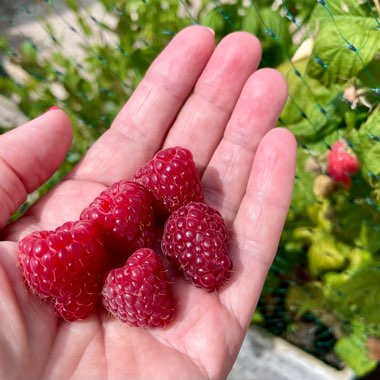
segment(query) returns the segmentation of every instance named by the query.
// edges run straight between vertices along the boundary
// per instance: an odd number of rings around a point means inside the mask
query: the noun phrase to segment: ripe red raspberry
[[[31,290],[41,298],[51,303],[57,315],[68,321],[72,321],[85,318],[95,306],[101,289],[101,282],[104,275],[106,259],[106,254],[103,247],[96,238],[97,234],[96,227],[90,223],[85,221],[68,222],[59,227],[54,231],[40,231],[31,233],[21,240],[19,247],[18,261],[27,283]]]
[[[166,255],[179,266],[187,280],[196,286],[212,291],[222,286],[229,278],[232,268],[232,263],[228,255],[227,237],[227,233],[223,218],[219,212],[203,203],[193,202],[180,208],[170,216],[165,225],[162,241],[162,251]]]
[[[164,267],[161,259],[152,249],[144,248],[136,251],[129,257],[124,267],[120,268],[114,269],[109,273],[102,291],[102,299],[104,307],[114,316],[120,320],[133,326],[146,327],[164,327],[173,319],[175,307],[170,287]]]
[[[358,160],[356,156],[348,149],[347,144],[341,140],[334,143],[331,148],[327,156],[327,172],[335,182],[341,183],[345,185],[346,187],[350,187],[351,183],[351,178],[358,170],[360,165]]]
[[[193,201],[198,202],[203,202],[204,198],[201,186],[199,175],[194,163],[192,155],[190,151],[181,147],[172,147],[160,151],[149,161],[135,173],[134,179],[145,186],[154,196],[156,200],[155,208],[157,209],[159,215],[166,217],[176,210],[180,207]]]
[[[150,193],[141,185],[132,181],[127,180],[123,180],[114,184],[109,188],[102,192],[89,206],[83,210],[80,216],[80,220],[88,220],[96,224],[100,230],[106,247],[120,262],[118,265],[124,264],[127,257],[136,250],[143,247],[150,247],[152,234],[151,230],[153,222],[153,211]]]

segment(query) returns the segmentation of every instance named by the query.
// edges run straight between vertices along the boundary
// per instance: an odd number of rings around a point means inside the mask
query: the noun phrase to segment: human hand
[[[225,37],[215,49],[213,33],[200,26],[192,26],[179,33],[154,62],[141,83],[114,121],[110,129],[95,143],[75,169],[59,184],[30,209],[24,217],[4,228],[0,245],[0,378],[15,379],[221,379],[227,376],[236,358],[248,327],[268,270],[273,260],[291,199],[295,168],[296,143],[292,134],[284,129],[273,129],[287,95],[286,83],[280,74],[270,69],[256,70],[260,60],[261,48],[257,39],[246,33],[238,32]],[[54,229],[66,221],[78,219],[80,212],[106,187],[119,180],[129,177],[159,149],[179,144],[191,150],[200,173],[207,203],[221,212],[232,235],[230,250],[234,271],[227,285],[217,292],[208,293],[177,278],[172,288],[179,307],[174,321],[164,329],[141,329],[123,324],[100,310],[94,311],[87,319],[70,323],[57,319],[52,309],[27,290],[17,264],[17,242],[30,231],[45,229]],[[72,132],[69,120],[62,110],[52,110],[38,118],[0,137],[0,206],[0,227],[4,226],[9,217],[25,199],[26,195],[47,180],[62,162],[71,142]]]

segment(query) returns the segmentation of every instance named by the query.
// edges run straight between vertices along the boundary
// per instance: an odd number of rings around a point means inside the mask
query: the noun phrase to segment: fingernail
[[[211,28],[209,27],[205,27],[212,33],[215,37],[215,31]]]
[[[49,108],[48,111],[57,110],[60,108],[57,106],[53,106]]]

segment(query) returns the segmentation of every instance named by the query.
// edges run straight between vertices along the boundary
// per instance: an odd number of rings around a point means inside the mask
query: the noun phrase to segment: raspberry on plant
[[[136,250],[143,247],[150,247],[152,243],[151,239],[153,235],[151,230],[153,223],[153,211],[150,193],[141,185],[133,181],[123,180],[114,184],[110,187],[102,192],[88,207],[83,210],[80,216],[80,220],[87,220],[96,224],[101,232],[104,243],[107,249],[124,262],[129,255]]]
[[[191,153],[188,149],[180,147],[171,147],[160,151],[149,161],[136,172],[134,176],[134,180],[144,185],[153,195],[156,201],[156,207],[159,215],[166,217],[179,208],[191,202],[203,202],[204,198],[201,186],[199,174],[197,170]]]
[[[124,267],[113,269],[107,276],[102,292],[102,301],[104,306],[110,313],[121,321],[133,326],[152,328],[166,326],[174,317],[175,306],[170,286],[162,260],[152,249],[146,248],[142,248],[133,253],[128,259]]]
[[[351,178],[359,169],[360,165],[358,160],[354,153],[350,151],[347,145],[343,140],[339,140],[333,144],[327,156],[327,172],[330,176],[335,182],[344,184],[346,187],[350,187],[351,183]]]
[[[97,230],[94,225],[86,221],[66,222],[54,231],[39,231],[29,234],[20,241],[18,261],[26,281],[30,289],[41,298],[52,305],[57,315],[68,321],[72,321],[85,318],[95,307],[101,289],[102,281],[106,267],[106,253],[102,245],[97,239]]]
[[[232,262],[228,254],[228,239],[226,227],[223,218],[218,211],[210,207],[204,203],[194,202],[180,208],[169,217],[165,225],[162,241],[162,252],[181,269],[186,279],[196,286],[211,291],[218,289],[228,280],[232,269]]]

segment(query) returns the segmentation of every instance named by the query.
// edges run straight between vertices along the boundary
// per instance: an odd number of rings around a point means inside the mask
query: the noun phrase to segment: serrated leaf
[[[306,71],[311,77],[318,78],[324,84],[328,86],[334,83],[345,82],[353,77],[363,69],[373,58],[376,53],[380,48],[380,40],[376,20],[372,18],[343,16],[335,19],[335,22],[330,22],[323,27],[318,34],[315,40],[314,49],[314,53],[327,67],[320,64],[314,59],[310,60]]]
[[[325,6],[318,2],[314,8],[310,20],[310,27],[314,30],[322,29],[321,28],[328,23],[331,23],[338,19],[346,17],[355,18],[370,17],[371,15],[367,4],[361,4],[356,0],[325,0],[326,5]]]

